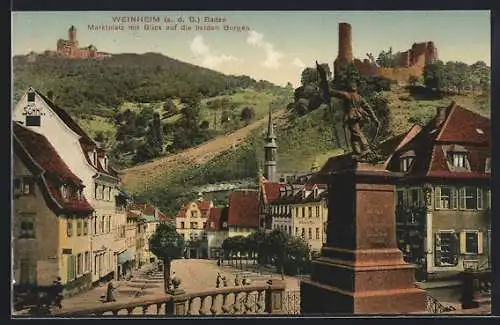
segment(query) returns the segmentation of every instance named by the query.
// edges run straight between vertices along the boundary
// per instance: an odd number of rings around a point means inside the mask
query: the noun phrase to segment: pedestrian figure
[[[53,296],[53,300],[55,304],[55,306],[59,308],[60,309],[62,308],[63,292],[63,288],[60,276],[59,278],[58,276],[56,281],[53,281],[52,292]]]
[[[244,286],[248,284],[247,280],[246,275],[243,277],[242,283]]]
[[[220,267],[221,263],[220,259],[221,258],[217,259],[217,266]]]
[[[235,281],[234,279],[235,286],[239,286],[240,285],[240,281],[239,274],[236,274]]]
[[[225,287],[229,286],[227,284],[227,280],[225,276],[222,277],[223,285]]]
[[[216,284],[216,288],[219,288],[220,286],[221,277],[220,273],[217,273]]]
[[[107,287],[106,302],[115,302],[116,300],[113,293],[115,289],[112,282],[110,282]]]

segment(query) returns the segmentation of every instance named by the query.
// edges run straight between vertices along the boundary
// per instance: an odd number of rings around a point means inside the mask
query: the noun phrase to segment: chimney
[[[339,69],[343,67],[352,62],[353,58],[352,49],[352,40],[351,31],[352,29],[350,24],[346,23],[339,23],[338,29],[339,31],[339,36],[338,43],[339,41],[338,55],[334,63],[334,72],[337,73]]]

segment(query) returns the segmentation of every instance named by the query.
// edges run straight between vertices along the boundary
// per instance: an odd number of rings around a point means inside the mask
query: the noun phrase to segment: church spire
[[[277,150],[276,137],[274,133],[273,123],[272,118],[272,109],[270,104],[269,110],[268,129],[266,139],[266,143],[264,147],[265,153],[264,172],[264,176],[268,181],[273,182],[277,182],[277,169],[276,154]]]

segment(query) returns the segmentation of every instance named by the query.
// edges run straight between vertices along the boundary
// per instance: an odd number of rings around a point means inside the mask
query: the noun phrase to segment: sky
[[[19,55],[56,49],[57,39],[68,39],[68,28],[73,24],[77,29],[77,37],[80,47],[95,45],[99,51],[114,53],[137,53],[156,52],[186,62],[212,69],[226,74],[247,75],[257,80],[262,79],[281,85],[291,82],[296,87],[300,81],[300,73],[307,66],[314,66],[316,61],[332,65],[338,53],[338,23],[345,22],[351,24],[353,53],[355,58],[365,59],[368,52],[376,55],[392,46],[393,52],[406,51],[415,42],[433,41],[437,49],[439,58],[444,61],[461,61],[470,64],[481,60],[490,65],[491,44],[489,11],[394,11],[388,12],[366,11],[349,12],[345,11],[248,11],[146,12],[12,12],[12,55]],[[137,17],[145,19],[157,16],[158,22],[143,23],[125,22],[117,17]],[[123,30],[92,30],[92,26],[123,26]],[[220,30],[194,30],[195,26],[217,26]],[[162,30],[146,30],[145,25],[159,25]],[[219,18],[219,22],[204,22],[205,17]],[[241,27],[239,29],[223,30],[225,25]],[[192,30],[181,30],[181,26],[190,26]],[[190,17],[200,21],[189,22]],[[166,31],[167,26],[175,29]],[[136,25],[139,30],[131,30]]]

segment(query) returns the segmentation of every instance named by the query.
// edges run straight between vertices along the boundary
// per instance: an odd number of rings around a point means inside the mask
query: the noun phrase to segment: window
[[[319,240],[320,238],[320,228],[316,228],[316,240]]]
[[[308,207],[308,217],[311,218],[312,216],[312,207]]]
[[[407,172],[410,168],[413,162],[414,158],[415,157],[403,157],[405,158],[401,158],[400,166],[401,170],[401,172]]]
[[[452,153],[453,165],[455,167],[461,168],[465,168],[466,166],[466,153],[462,152],[454,152],[456,153]]]
[[[76,266],[77,271],[77,275],[79,275],[83,274],[83,256],[81,253],[77,255],[77,261],[76,259],[77,264],[77,268]]]
[[[35,93],[34,89],[30,88],[28,91],[27,97],[27,101],[30,102],[34,102],[35,100]]]
[[[36,263],[32,258],[28,257],[23,257],[20,262],[20,284],[35,284],[36,282],[36,267],[37,269]]]
[[[460,188],[460,197],[459,199],[460,209],[471,210],[482,210],[483,206],[482,195],[482,189],[471,187]]]
[[[67,236],[70,237],[73,235],[73,221],[72,219],[68,219],[67,222]]]
[[[435,266],[454,266],[458,265],[458,237],[456,233],[452,231],[442,231],[435,234]]]
[[[446,187],[436,187],[435,189],[435,193],[436,209],[456,209],[457,207],[457,198],[456,191],[454,188]]]
[[[191,228],[193,229],[197,229],[198,223],[196,222],[191,222]]]
[[[81,236],[82,232],[82,222],[81,220],[77,220],[77,230],[76,232],[77,236]]]
[[[305,207],[302,207],[302,217],[305,217]]]
[[[98,257],[96,254],[94,257],[94,274],[97,274],[98,266]]]
[[[301,231],[301,237],[304,238],[305,238],[305,228],[302,228]]]
[[[298,236],[299,232],[299,228],[297,227],[295,227],[295,235]]]
[[[20,225],[19,238],[27,239],[34,238],[36,237],[35,222],[35,214],[23,214],[20,218]]]
[[[460,248],[461,254],[468,254],[475,255],[483,253],[483,236],[481,232],[473,230],[469,231],[462,231],[460,234]]]
[[[185,228],[185,223],[183,222],[180,223],[180,228],[183,229]]]
[[[108,216],[107,221],[107,231],[108,233],[111,232],[111,216]]]
[[[76,264],[75,257],[74,255],[68,255],[68,260],[67,258],[68,266],[67,264],[68,277],[68,281],[75,279],[76,275],[75,265]]]
[[[95,150],[93,153],[93,165],[96,166],[97,166],[97,154]]]
[[[105,217],[103,216],[101,217],[100,228],[100,233],[104,233],[105,229]]]
[[[317,205],[315,209],[316,211],[316,217],[318,217],[319,219],[320,215],[320,207],[318,206]]]
[[[91,270],[90,259],[90,252],[86,252],[85,255],[85,263],[84,272],[87,272]]]
[[[191,211],[191,217],[196,217],[196,211]]]
[[[206,222],[203,222],[203,229],[207,228],[206,227]]]
[[[295,216],[298,217],[299,217],[299,208],[295,208]]]
[[[95,184],[94,191],[94,198],[96,198],[97,200],[98,196],[98,189],[99,185],[97,184]]]
[[[88,235],[88,220],[83,220],[83,235]]]
[[[97,234],[97,217],[93,217],[93,234]]]
[[[311,239],[312,239],[312,228],[309,228],[308,231],[308,238]]]
[[[14,194],[17,195],[27,195],[34,194],[34,179],[30,176],[25,176],[23,177],[14,179],[13,184]]]

